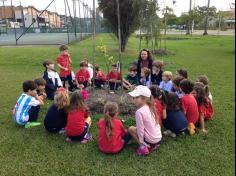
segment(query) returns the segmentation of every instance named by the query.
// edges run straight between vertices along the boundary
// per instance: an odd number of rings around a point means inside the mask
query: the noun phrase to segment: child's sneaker
[[[141,156],[145,156],[149,154],[149,150],[148,147],[144,146],[140,146],[137,151],[137,154]]]
[[[66,139],[66,142],[71,142],[72,141],[68,136]]]
[[[176,138],[176,134],[169,130],[167,130],[163,132],[164,135],[174,138]]]
[[[92,140],[93,138],[91,134],[89,133],[87,133],[84,138],[81,142],[81,144],[85,144]]]
[[[65,132],[66,132],[64,128],[62,129],[57,133],[61,134],[65,134]]]

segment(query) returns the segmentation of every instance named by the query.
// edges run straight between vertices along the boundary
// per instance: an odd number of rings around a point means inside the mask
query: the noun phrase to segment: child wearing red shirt
[[[159,121],[159,123],[161,127],[163,126],[162,121],[162,120],[166,119],[167,115],[166,108],[166,97],[165,92],[156,85],[154,85],[150,87],[151,93],[153,97],[155,102],[155,106]]]
[[[106,78],[106,74],[105,76],[104,71],[103,73],[101,69],[97,64],[95,67],[95,73],[94,77],[95,75],[94,81],[96,82],[94,82],[96,87],[100,88],[105,85],[107,79]]]
[[[77,72],[75,76],[75,80],[77,88],[84,89],[82,88],[87,88],[87,87],[90,83],[91,85],[90,74],[88,70],[88,64],[86,62],[82,61],[80,64],[80,68]]]
[[[82,143],[87,143],[90,139],[91,141],[92,137],[89,133],[89,129],[91,126],[91,119],[88,115],[88,109],[85,105],[84,102],[83,97],[80,91],[77,91],[73,92],[70,98],[70,103],[69,110],[68,114],[66,127],[65,129],[67,137],[66,140],[67,142],[74,141],[79,141]]]
[[[189,80],[185,79],[180,82],[180,88],[181,90],[184,94],[181,99],[182,104],[182,108],[184,113],[185,114],[188,121],[188,127],[190,135],[194,135],[195,133],[195,126],[199,119],[199,115],[198,106],[197,102],[195,98],[191,93],[193,90],[193,88],[194,84]]]
[[[207,96],[204,84],[200,82],[196,82],[193,89],[192,93],[195,97],[198,104],[199,114],[199,122],[201,127],[201,131],[204,133],[207,133],[207,131],[205,127],[205,120],[209,120],[213,117],[214,111],[210,98]]]
[[[118,114],[118,107],[117,103],[112,102],[109,102],[105,105],[104,110],[104,118],[101,118],[98,123],[99,131],[99,150],[104,153],[115,154],[121,151],[127,144],[130,141],[131,137],[127,132],[122,123],[121,120],[120,120],[116,118]]]
[[[58,56],[57,61],[59,69],[60,67],[60,71],[59,75],[63,84],[63,88],[64,87],[71,90],[73,89],[73,85],[71,71],[71,65],[72,61],[68,52],[68,47],[65,45],[61,45],[59,49],[59,51],[62,53]]]
[[[108,73],[107,77],[108,83],[109,81],[110,90],[117,90],[121,85],[121,80],[122,80],[120,72],[119,73],[118,68],[116,64],[113,64],[112,67],[111,71]]]

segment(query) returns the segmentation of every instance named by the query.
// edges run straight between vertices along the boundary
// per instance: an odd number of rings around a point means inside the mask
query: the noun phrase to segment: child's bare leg
[[[200,122],[201,130],[203,133],[207,133],[207,131],[205,127],[204,115],[202,114],[200,114]]]
[[[68,81],[65,81],[65,89],[68,90],[69,90],[69,85]]]
[[[89,129],[91,126],[92,122],[91,117],[87,117],[85,120],[85,122],[89,124]]]
[[[139,141],[137,133],[137,128],[135,126],[131,126],[130,128],[129,126],[128,132],[137,143],[139,143]]]

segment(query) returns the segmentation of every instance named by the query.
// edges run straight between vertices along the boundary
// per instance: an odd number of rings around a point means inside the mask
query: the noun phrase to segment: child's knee
[[[90,127],[92,123],[91,117],[89,117],[91,116],[87,117],[86,122],[87,123],[88,123]]]
[[[134,126],[132,126],[128,128],[128,132],[131,134],[136,133],[136,127]]]

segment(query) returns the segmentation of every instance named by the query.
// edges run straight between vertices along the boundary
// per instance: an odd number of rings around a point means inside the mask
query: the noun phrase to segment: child
[[[88,141],[92,139],[92,137],[89,133],[89,129],[91,126],[92,121],[88,114],[88,109],[84,102],[81,92],[82,91],[76,91],[72,93],[70,99],[70,104],[68,112],[67,122],[65,130],[66,132],[67,137],[66,140],[67,142],[74,141],[79,141],[83,144],[87,143]]]
[[[188,79],[188,74],[187,70],[183,69],[180,69],[176,71],[176,77],[179,77],[183,79]]]
[[[107,76],[107,80],[109,83],[110,90],[117,90],[121,85],[121,78],[122,80],[120,72],[119,73],[118,68],[116,64],[113,64],[111,70],[108,74]]]
[[[51,133],[58,133],[62,132],[66,125],[67,121],[67,115],[66,110],[69,105],[69,97],[68,92],[67,90],[63,88],[59,88],[55,94],[54,101],[53,105],[49,108],[45,118],[44,121],[44,125],[46,130]]]
[[[173,82],[173,86],[172,91],[180,98],[182,98],[183,94],[180,89],[180,85],[179,87],[181,81],[184,79],[180,77],[175,77],[177,78],[174,78],[172,82]]]
[[[185,114],[188,121],[188,127],[190,135],[194,135],[195,133],[195,126],[199,119],[199,115],[197,102],[195,98],[191,93],[193,91],[193,87],[194,85],[192,81],[185,79],[180,82],[180,86],[181,90],[184,94],[181,99],[182,104],[182,108],[184,113]]]
[[[58,56],[57,60],[58,66],[60,69],[60,74],[59,74],[64,87],[67,89],[71,90],[73,89],[73,85],[71,71],[71,67],[72,61],[70,56],[68,52],[68,47],[66,45],[62,45],[59,47],[59,51],[61,52],[60,56]]]
[[[162,128],[162,122],[165,118],[166,119],[167,114],[166,113],[166,96],[165,92],[156,85],[154,85],[150,87],[151,93],[154,99],[155,103],[156,111],[159,119],[159,123]]]
[[[199,119],[201,130],[203,133],[207,133],[207,131],[205,127],[205,120],[209,120],[213,117],[214,111],[213,107],[209,98],[210,97],[207,97],[204,84],[200,82],[196,82],[194,86],[192,94],[194,95],[196,99],[198,104],[199,114]]]
[[[123,79],[124,87],[127,89],[131,89],[138,85],[139,85],[139,80],[137,74],[137,67],[135,65],[131,65],[133,66],[130,66],[128,71],[129,71],[128,75],[124,78],[126,79]]]
[[[160,146],[162,138],[161,130],[160,126],[158,122],[158,116],[155,109],[154,101],[151,95],[151,92],[148,87],[144,86],[137,86],[134,91],[133,91],[128,94],[135,98],[134,99],[135,105],[139,108],[136,112],[135,117],[136,123],[136,127],[133,126],[128,129],[129,133],[133,138],[139,145],[139,150],[138,148],[137,153],[140,155],[147,155],[152,151],[156,149]]]
[[[146,86],[149,87],[151,86],[151,73],[150,69],[149,69],[145,67],[143,69],[142,67],[141,74],[140,85]]]
[[[167,92],[171,92],[172,90],[173,85],[172,78],[173,74],[172,76],[172,72],[168,71],[165,71],[163,74],[162,78],[162,82],[161,82],[159,87],[162,89]]]
[[[172,92],[171,92],[167,94],[167,101],[166,105],[167,111],[167,118],[163,120],[163,125],[167,130],[168,131],[164,131],[163,134],[175,138],[177,134],[184,134],[184,132],[187,128],[188,126],[188,122],[183,112],[182,111],[181,104],[180,100],[176,94]]]
[[[90,64],[88,59],[86,57],[84,60],[85,64],[86,62],[88,66],[87,69],[89,72],[90,76],[90,80],[92,80],[94,75],[94,69],[92,64]]]
[[[37,93],[37,99],[39,99],[43,102],[46,97],[47,97],[45,93],[44,94],[46,82],[43,78],[38,78],[34,80],[35,83],[37,87],[36,89]],[[36,106],[32,106],[29,111],[29,122],[36,122],[37,120],[40,109],[40,105]]]
[[[30,119],[29,112],[30,108],[33,107],[45,104],[39,99],[37,99],[37,93],[36,88],[37,90],[37,84],[36,86],[35,82],[30,80],[31,81],[25,81],[23,84],[23,91],[24,91],[18,100],[13,110],[13,115],[14,119],[18,125],[23,126],[28,124]]]
[[[54,65],[52,61],[48,60],[47,60],[43,62],[43,66],[44,66],[46,70],[45,71],[43,77],[46,82],[45,90],[46,92],[47,97],[49,100],[53,100],[54,99],[54,95],[57,89],[63,86],[60,78],[58,74],[54,69]]]
[[[87,88],[89,84],[90,85],[91,85],[90,72],[89,74],[88,68],[88,64],[84,61],[83,60],[80,64],[80,68],[77,72],[75,76],[75,79],[77,88],[82,89]]]
[[[118,104],[113,102],[107,102],[104,108],[104,118],[101,118],[98,123],[99,133],[99,148],[101,152],[112,154],[119,153],[127,144],[130,141],[131,137],[127,132],[122,123],[121,120],[117,119],[118,113]]]
[[[163,73],[162,68],[164,64],[162,64],[164,63],[160,61],[156,61],[153,63],[152,70],[152,74],[151,78],[152,82],[153,85],[157,85],[159,86],[162,81],[162,75]]]
[[[197,82],[202,82],[205,86],[206,93],[209,98],[211,101],[212,104],[213,99],[212,95],[209,89],[208,83],[209,83],[208,77],[205,75],[201,75],[199,76],[198,77],[196,81]]]
[[[97,64],[95,67],[95,74],[94,83],[97,88],[99,88],[104,87],[104,86],[106,83],[106,76],[99,66]]]

